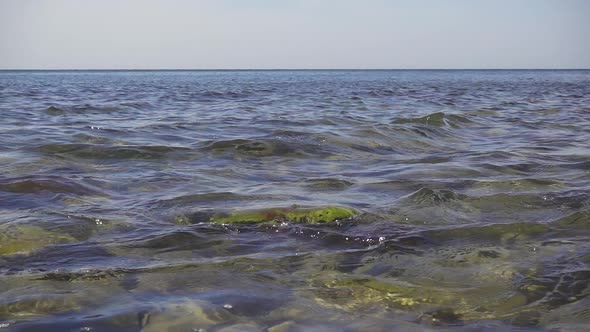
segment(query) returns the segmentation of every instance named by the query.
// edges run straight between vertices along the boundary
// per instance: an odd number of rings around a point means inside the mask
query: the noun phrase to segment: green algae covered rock
[[[356,215],[358,212],[351,208],[334,206],[327,207],[303,208],[270,208],[266,209],[238,211],[227,213],[215,214],[208,219],[211,222],[223,224],[240,223],[251,223],[274,222],[279,222],[286,221],[298,223],[320,223],[348,219]]]
[[[71,242],[75,240],[69,235],[60,234],[45,230],[39,227],[28,225],[17,225],[15,226],[0,226],[0,255],[25,254],[35,250],[40,249],[46,246],[58,243]]]

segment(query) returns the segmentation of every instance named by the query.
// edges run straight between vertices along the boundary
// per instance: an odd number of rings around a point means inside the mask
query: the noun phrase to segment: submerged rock
[[[142,328],[141,331],[147,332],[156,331],[206,331],[211,327],[226,322],[231,322],[234,317],[224,309],[216,307],[205,301],[189,299],[180,299],[176,301],[163,302],[141,314],[139,318],[139,323]]]
[[[498,241],[505,243],[511,243],[520,240],[537,237],[547,233],[552,229],[543,224],[531,222],[521,222],[519,223],[479,225],[437,230],[429,230],[424,233],[427,237],[434,240],[463,239],[470,239]]]
[[[2,303],[0,305],[0,316],[2,320],[16,318],[20,319],[27,318],[37,317],[45,315],[52,315],[64,312],[76,310],[84,305],[83,299],[79,296],[69,294],[53,295],[40,295],[22,294],[17,298],[4,298]]]
[[[56,243],[72,242],[76,240],[68,235],[60,234],[45,230],[39,227],[27,225],[17,225],[12,227],[0,226],[0,255],[25,254]]]
[[[221,153],[234,152],[246,157],[256,157],[279,156],[283,156],[293,154],[297,154],[299,151],[293,146],[287,142],[274,139],[249,140],[243,139],[234,139],[236,140],[216,141],[211,143],[205,147],[205,150],[217,153]]]
[[[581,229],[586,229],[590,228],[590,211],[577,211],[567,216],[551,222],[552,225],[562,228]]]
[[[462,325],[464,321],[487,319],[505,319],[516,315],[526,302],[522,295],[511,292],[508,285],[504,287],[495,286],[484,288],[445,288],[435,285],[415,284],[389,278],[382,279],[365,276],[353,276],[343,275],[338,278],[337,274],[333,279],[315,280],[312,284],[312,292],[315,302],[321,305],[351,312],[370,312],[380,308],[386,311],[392,311],[423,313],[416,316],[416,322],[431,326],[443,326]]]
[[[261,327],[251,324],[238,324],[226,327],[225,327],[217,331],[220,332],[256,332],[261,331]]]
[[[333,178],[321,178],[317,179],[310,179],[306,180],[306,187],[310,189],[317,190],[326,190],[324,191],[333,190],[343,190],[353,185],[353,183],[349,181]]]
[[[47,114],[54,115],[61,115],[65,114],[65,111],[62,109],[52,105],[53,106],[48,107],[45,111]]]
[[[335,206],[329,206],[327,207],[303,208],[292,207],[294,208],[272,208],[264,209],[235,211],[227,213],[214,213],[198,212],[187,218],[193,223],[198,222],[210,222],[222,224],[243,223],[283,222],[306,223],[321,223],[339,220],[349,219],[358,214],[358,212],[352,208]],[[186,224],[187,217],[176,217],[176,223]]]
[[[462,325],[461,315],[456,314],[453,309],[449,308],[440,308],[442,309],[433,310],[426,312],[419,317],[418,320],[420,323],[432,326],[445,326]]]
[[[37,151],[43,154],[51,156],[57,156],[77,159],[100,160],[158,160],[165,159],[171,156],[182,158],[190,158],[191,154],[191,149],[185,147],[161,145],[100,145],[84,143],[52,143],[43,145],[38,147]]]
[[[65,282],[88,281],[94,281],[107,279],[112,278],[119,278],[130,272],[130,270],[119,268],[115,269],[105,270],[100,270],[82,269],[78,271],[62,271],[58,270],[54,272],[50,272],[45,274],[36,280],[42,280],[61,281]]]

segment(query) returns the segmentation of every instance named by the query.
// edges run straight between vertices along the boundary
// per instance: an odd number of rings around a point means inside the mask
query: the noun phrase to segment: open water
[[[588,331],[590,316],[590,71],[133,71],[19,72],[3,71],[0,80],[0,331],[257,331],[280,332],[309,331]],[[314,211],[333,208],[353,211],[354,216],[333,220],[295,219],[280,211]],[[229,215],[234,221],[261,209],[267,222],[221,222]]]

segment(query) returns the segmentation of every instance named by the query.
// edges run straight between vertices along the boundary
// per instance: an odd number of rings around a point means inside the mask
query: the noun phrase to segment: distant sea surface
[[[0,330],[15,331],[425,331],[443,329],[462,331],[588,331],[590,316],[590,71],[580,70],[443,70],[371,71],[0,71]]]

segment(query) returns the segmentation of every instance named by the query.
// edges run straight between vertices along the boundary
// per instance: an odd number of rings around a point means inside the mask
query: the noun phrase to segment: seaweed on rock
[[[359,213],[352,208],[336,206],[328,206],[326,207],[300,208],[299,207],[283,208],[271,208],[251,210],[241,210],[237,211],[216,213],[198,212],[188,217],[181,216],[176,218],[176,222],[182,224],[200,222],[209,222],[221,224],[250,223],[279,222],[310,223],[322,223],[348,219],[353,217]]]

